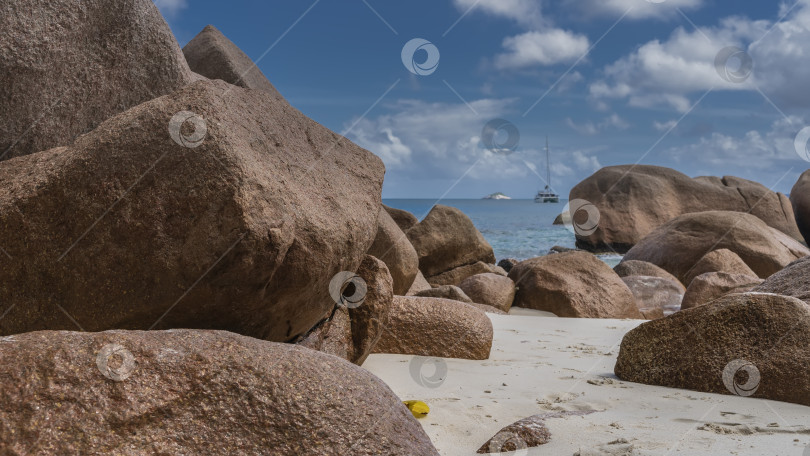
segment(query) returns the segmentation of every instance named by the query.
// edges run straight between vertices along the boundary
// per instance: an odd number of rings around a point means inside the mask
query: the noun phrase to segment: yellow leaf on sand
[[[423,418],[428,414],[430,410],[427,404],[421,401],[414,400],[402,401],[406,406],[416,418]]]

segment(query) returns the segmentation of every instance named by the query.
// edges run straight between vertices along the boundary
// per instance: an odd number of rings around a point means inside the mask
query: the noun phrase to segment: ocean
[[[440,204],[457,208],[466,214],[492,246],[498,261],[505,258],[514,258],[521,260],[547,255],[552,247],[557,246],[575,248],[575,235],[565,227],[553,225],[553,221],[563,210],[568,201],[563,199],[557,204],[539,204],[531,200],[492,200],[453,199],[441,201]],[[411,212],[422,220],[437,201],[425,199],[384,199],[383,203],[391,207]],[[618,255],[598,255],[601,259],[611,266],[615,266],[622,258]]]

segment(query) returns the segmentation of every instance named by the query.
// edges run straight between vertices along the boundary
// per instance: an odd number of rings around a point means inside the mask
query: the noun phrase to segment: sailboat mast
[[[547,165],[547,181],[546,181],[549,188],[550,189],[551,188],[550,181],[550,158],[549,147],[548,136],[546,136],[546,145]]]

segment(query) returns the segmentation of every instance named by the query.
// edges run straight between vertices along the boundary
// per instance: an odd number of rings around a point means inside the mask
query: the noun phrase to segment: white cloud
[[[661,132],[665,132],[676,127],[678,123],[676,120],[668,120],[670,121],[662,122],[654,121],[653,126],[657,131]]]
[[[551,29],[541,32],[534,31],[503,39],[503,46],[506,52],[496,56],[494,61],[495,67],[502,70],[507,69],[517,69],[539,65],[551,65],[561,63],[569,63],[575,61],[588,51],[590,43],[586,36],[560,29]]]
[[[164,16],[169,17],[173,16],[188,6],[186,0],[154,0],[155,5],[156,5]]]
[[[568,126],[582,135],[592,136],[604,131],[612,129],[617,130],[626,130],[631,125],[618,115],[614,113],[598,123],[591,122],[587,122],[579,124],[575,123],[571,118],[567,118],[565,122],[567,126]]]
[[[567,0],[567,4],[578,9],[588,17],[599,17],[607,14],[615,16],[623,16],[626,12],[626,17],[631,19],[664,18],[673,17],[679,15],[677,8],[684,11],[698,9],[704,5],[705,0],[668,0],[657,3],[641,0]]]
[[[572,154],[573,158],[573,162],[579,170],[591,173],[595,172],[603,167],[596,156],[588,155],[581,151],[576,151]]]
[[[475,10],[480,10],[492,15],[511,19],[519,23],[526,25],[535,26],[540,25],[543,21],[541,5],[539,0],[453,0],[454,5],[462,12],[466,12],[475,6]]]

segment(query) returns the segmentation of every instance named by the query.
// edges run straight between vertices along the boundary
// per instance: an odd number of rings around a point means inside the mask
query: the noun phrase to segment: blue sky
[[[550,138],[552,187],[562,194],[602,166],[639,163],[672,167],[689,175],[737,175],[786,193],[810,163],[799,157],[793,140],[810,122],[810,0],[779,2],[724,0],[535,0],[232,0],[156,0],[182,46],[207,25],[212,23],[250,56],[290,103],[309,116],[379,155],[387,165],[384,198],[478,198],[497,191],[527,199],[545,185],[544,136]],[[439,52],[439,64],[430,75],[416,75],[403,64],[402,48],[415,37],[430,42]],[[516,126],[521,138],[515,151],[489,150],[481,139],[485,123],[503,118]],[[414,55],[418,64],[428,57],[424,49]],[[494,137],[499,145],[507,140],[503,130]]]

